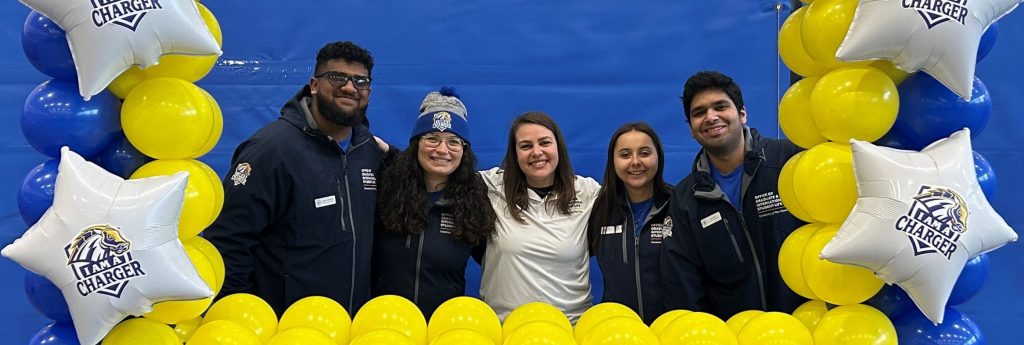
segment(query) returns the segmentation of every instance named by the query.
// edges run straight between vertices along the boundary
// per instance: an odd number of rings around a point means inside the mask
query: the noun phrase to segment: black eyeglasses
[[[356,89],[363,90],[369,90],[372,79],[369,77],[354,75],[349,75],[338,72],[325,72],[314,76],[316,78],[322,78],[326,77],[331,85],[338,88],[344,87],[350,80]]]
[[[438,148],[443,141],[449,150],[455,152],[461,151],[466,144],[465,141],[460,138],[454,136],[446,137],[434,134],[429,134],[421,136],[421,141],[429,148]]]

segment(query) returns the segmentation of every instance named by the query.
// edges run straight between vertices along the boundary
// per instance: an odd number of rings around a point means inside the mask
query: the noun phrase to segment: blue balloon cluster
[[[895,123],[888,133],[876,142],[881,145],[901,149],[920,150],[935,141],[947,137],[953,133],[966,127],[970,129],[972,139],[977,137],[985,127],[991,114],[991,100],[987,88],[981,80],[975,76],[972,97],[965,101],[948,88],[926,73],[915,73],[899,85],[900,107]]]

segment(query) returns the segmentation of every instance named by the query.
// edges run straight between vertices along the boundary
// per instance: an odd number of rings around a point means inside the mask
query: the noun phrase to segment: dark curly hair
[[[701,92],[710,89],[722,90],[733,102],[738,110],[744,109],[744,102],[740,88],[734,80],[728,76],[717,71],[700,71],[692,76],[686,81],[681,99],[682,100],[686,122],[690,122],[690,107],[692,99]]]
[[[365,66],[367,70],[371,75],[374,63],[373,58],[370,52],[350,41],[328,43],[319,50],[316,58],[316,62],[314,74],[318,74],[322,72],[322,68],[326,65],[328,61],[339,59],[352,63],[359,63]]]
[[[402,234],[420,234],[427,226],[428,197],[424,180],[424,172],[418,161],[419,136],[410,139],[409,147],[397,156],[391,166],[385,169],[382,175],[378,197],[378,215],[385,231]],[[455,239],[475,245],[485,241],[495,233],[496,215],[490,205],[486,185],[476,170],[476,157],[468,144],[464,148],[460,164],[449,176],[443,192],[443,197],[454,202],[451,208],[454,214],[454,227],[452,234]]]
[[[537,111],[532,111],[523,114],[514,119],[508,134],[507,150],[501,165],[503,172],[503,189],[507,202],[507,211],[517,222],[526,223],[521,212],[529,207],[528,186],[525,174],[519,166],[517,154],[518,146],[516,140],[516,132],[522,126],[528,124],[540,125],[553,133],[558,155],[558,162],[553,173],[554,177],[553,194],[556,198],[550,198],[545,201],[545,207],[552,207],[562,214],[570,214],[570,205],[576,194],[574,182],[575,176],[564,137],[557,124],[548,114]]]
[[[644,133],[650,137],[658,157],[658,166],[653,179],[653,187],[655,194],[660,191],[664,193],[671,193],[671,186],[664,181],[665,156],[659,137],[651,126],[644,122],[632,122],[619,127],[613,134],[608,145],[608,149],[602,187],[594,204],[588,229],[588,235],[589,245],[592,251],[596,248],[600,227],[614,225],[626,216],[620,207],[620,198],[625,196],[625,185],[616,173],[614,163],[615,146],[620,136],[633,131]]]

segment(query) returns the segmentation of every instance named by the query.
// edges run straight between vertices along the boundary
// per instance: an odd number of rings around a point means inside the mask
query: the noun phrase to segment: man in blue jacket
[[[670,203],[674,222],[672,234],[664,239],[661,266],[666,308],[708,312],[724,320],[741,311],[752,309],[791,312],[804,301],[784,284],[778,268],[778,252],[785,238],[802,223],[784,208],[778,193],[778,176],[785,162],[801,149],[788,141],[761,137],[757,131],[746,126],[747,116],[739,87],[732,79],[718,72],[704,70],[687,79],[681,99],[692,135],[702,147],[695,161],[692,172],[677,185]]]
[[[232,169],[224,179],[225,196],[223,211],[203,235],[221,251],[226,267],[226,279],[219,296],[242,292],[255,294],[270,304],[279,316],[294,302],[304,297],[317,295],[332,298],[353,315],[370,297],[370,262],[373,237],[377,181],[386,153],[378,145],[366,125],[365,112],[369,101],[373,58],[368,51],[350,42],[334,42],[322,47],[317,54],[314,74],[303,88],[283,106],[280,117],[262,128],[238,146],[232,158]]]

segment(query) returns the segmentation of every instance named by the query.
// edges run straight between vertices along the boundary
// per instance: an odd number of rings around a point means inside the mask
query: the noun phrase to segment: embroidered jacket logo
[[[247,179],[250,175],[252,171],[252,166],[248,163],[239,163],[236,167],[232,176],[231,177],[234,186],[245,185],[247,181]]]
[[[902,7],[905,9],[911,9],[916,11],[922,18],[930,29],[940,24],[951,20],[959,23],[965,26],[965,19],[968,14],[967,2],[970,0],[902,0]]]
[[[135,31],[144,16],[150,11],[163,9],[160,0],[91,0],[92,7],[94,8],[91,14],[91,18],[95,26],[99,28],[111,23],[122,26],[133,31]]]
[[[938,253],[949,259],[958,248],[957,243],[961,235],[967,231],[967,220],[969,212],[966,204],[960,195],[948,188],[931,186],[922,186],[918,194],[914,199],[908,214],[898,218],[895,224],[895,230],[905,232],[911,242],[915,256],[932,253]]]
[[[131,242],[124,238],[118,229],[107,224],[89,226],[79,233],[65,248],[65,252],[68,259],[67,264],[71,267],[76,279],[76,287],[81,296],[86,296],[94,292],[119,298],[131,278],[145,275],[140,263],[132,258],[131,250]]]

